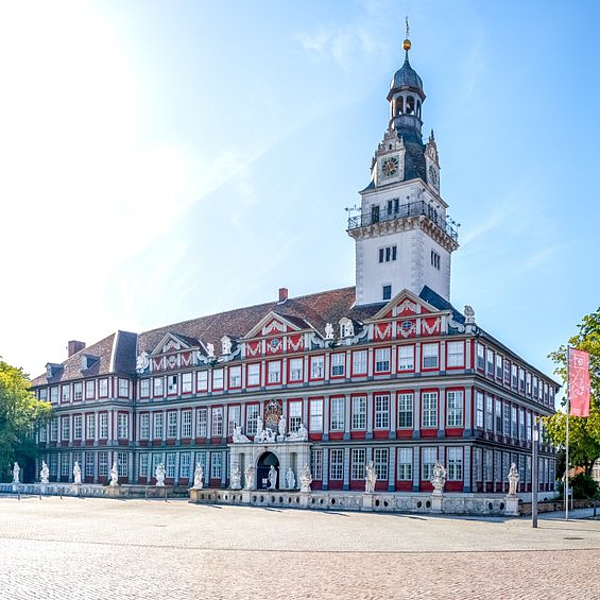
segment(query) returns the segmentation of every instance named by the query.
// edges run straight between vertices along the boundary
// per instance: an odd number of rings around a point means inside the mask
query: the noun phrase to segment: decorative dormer
[[[81,372],[85,371],[89,369],[97,363],[99,359],[99,357],[88,354],[83,354],[81,357]]]
[[[59,373],[64,369],[63,365],[55,363],[50,363],[50,362],[46,364],[46,375],[48,379],[54,378],[55,377],[59,375]]]

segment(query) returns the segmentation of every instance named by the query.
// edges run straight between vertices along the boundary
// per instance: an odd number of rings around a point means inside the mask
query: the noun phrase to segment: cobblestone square
[[[254,598],[283,599],[365,599],[376,598],[421,599],[455,598],[478,599],[560,599],[597,600],[600,596],[600,521],[543,519],[535,531],[527,520],[477,519],[385,514],[339,513],[224,506],[200,506],[181,501],[160,501],[59,498],[1,498],[0,505],[0,586],[3,598],[52,600],[113,598],[165,600]]]

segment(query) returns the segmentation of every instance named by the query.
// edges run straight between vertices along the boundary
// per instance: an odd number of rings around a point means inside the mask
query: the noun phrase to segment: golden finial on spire
[[[408,17],[407,15],[405,20],[406,26],[406,36],[403,42],[403,48],[406,52],[407,54],[411,47],[411,43],[409,37],[410,28],[409,23]]]

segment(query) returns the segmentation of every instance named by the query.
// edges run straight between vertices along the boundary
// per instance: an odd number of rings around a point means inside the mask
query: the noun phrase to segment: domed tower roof
[[[404,63],[400,69],[395,73],[391,82],[390,91],[392,93],[403,88],[411,88],[423,91],[423,84],[422,80],[415,70],[410,65],[407,51]]]

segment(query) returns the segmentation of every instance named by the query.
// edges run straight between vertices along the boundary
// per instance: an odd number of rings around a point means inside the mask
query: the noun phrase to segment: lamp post
[[[531,478],[532,484],[532,528],[538,528],[538,508],[537,504],[538,500],[538,447],[539,433],[537,419],[535,417],[534,422],[532,448],[532,474]]]

